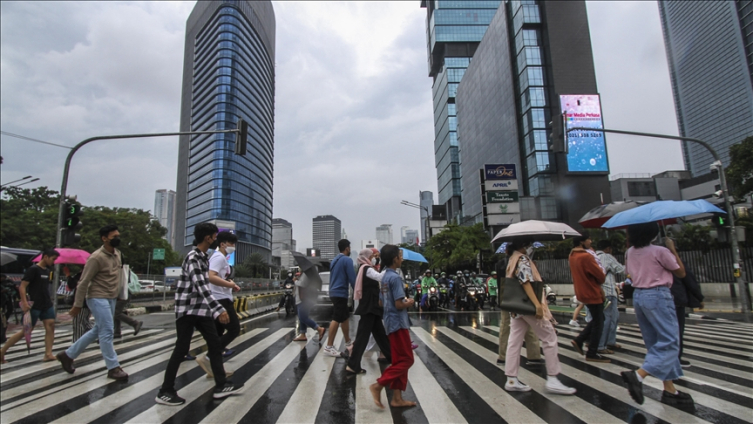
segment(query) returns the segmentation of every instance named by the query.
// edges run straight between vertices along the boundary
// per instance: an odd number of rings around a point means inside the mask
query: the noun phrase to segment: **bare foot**
[[[417,403],[415,402],[400,399],[402,400],[398,401],[394,400],[389,403],[393,407],[413,407],[417,405]]]
[[[45,355],[42,361],[45,362],[57,361],[57,358],[53,355]]]
[[[369,388],[372,394],[375,403],[379,408],[384,409],[384,407],[382,403],[381,402],[381,395],[382,387],[377,383],[373,383]]]

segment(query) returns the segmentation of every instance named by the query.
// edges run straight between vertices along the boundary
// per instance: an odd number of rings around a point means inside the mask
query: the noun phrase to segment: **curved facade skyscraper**
[[[198,1],[187,22],[183,77],[180,131],[196,131],[234,129],[239,117],[248,122],[247,155],[235,155],[235,133],[180,137],[176,208],[176,249],[184,253],[192,247],[194,225],[203,222],[213,222],[222,229],[233,229],[239,238],[236,257],[239,262],[252,253],[260,253],[268,260],[271,252],[272,228],[274,134],[274,103],[275,15],[270,1]]]

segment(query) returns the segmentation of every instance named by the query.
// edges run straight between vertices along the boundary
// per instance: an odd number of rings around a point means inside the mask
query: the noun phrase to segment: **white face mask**
[[[233,246],[229,246],[225,248],[227,255],[228,255],[232,254],[235,250],[235,247]]]
[[[371,261],[372,265],[376,265],[377,264],[377,260],[376,258],[372,258]]]
[[[529,258],[533,255],[534,251],[534,247],[532,246],[530,246],[526,248],[526,254]]]

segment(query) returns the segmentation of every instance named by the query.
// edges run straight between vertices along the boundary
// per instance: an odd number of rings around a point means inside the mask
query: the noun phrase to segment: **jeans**
[[[593,319],[589,322],[584,329],[574,340],[581,346],[587,339],[589,341],[588,350],[585,356],[594,357],[597,353],[602,333],[604,321],[604,303],[599,303],[597,304],[586,304],[586,307],[590,313]]]
[[[96,321],[94,326],[65,351],[66,355],[72,359],[76,359],[88,346],[98,338],[100,347],[107,369],[110,370],[120,366],[113,344],[113,338],[114,314],[116,303],[116,299],[89,298],[85,301]]]
[[[619,315],[618,306],[618,300],[616,296],[607,296],[607,299],[610,303],[608,307],[604,309],[604,323],[601,337],[599,345],[599,350],[607,349],[607,346],[612,346],[616,344],[616,332]]]
[[[222,324],[216,319],[215,323],[217,334],[220,338],[221,344],[224,350],[240,333],[240,324],[239,319],[233,305],[233,300],[229,299],[218,299],[218,301],[223,307],[229,315],[229,320],[228,324]]]
[[[208,350],[208,356],[210,361],[216,387],[223,387],[227,380],[222,359],[223,348],[216,330],[215,324],[213,318],[193,315],[185,315],[176,321],[177,341],[169,361],[165,372],[163,384],[160,391],[163,392],[171,392],[175,391],[175,382],[178,370],[186,355],[189,351],[192,337],[194,329],[198,329],[207,344]]]
[[[674,302],[669,287],[657,287],[648,289],[640,289],[636,288],[633,297],[635,312],[647,351],[642,368],[651,375],[663,381],[679,379],[683,374],[679,359],[679,329]]]
[[[309,313],[314,304],[307,302],[301,302],[297,307],[297,312],[300,324],[299,330],[301,334],[305,334],[308,328],[311,328],[315,330],[319,327],[317,323],[309,317]]]

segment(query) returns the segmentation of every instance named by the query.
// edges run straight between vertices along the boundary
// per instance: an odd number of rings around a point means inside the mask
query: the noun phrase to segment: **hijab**
[[[372,267],[371,258],[374,254],[372,250],[367,248],[360,251],[357,259],[357,263],[359,267],[354,290],[354,300],[359,300],[362,298],[363,288],[363,278],[368,267]]]

